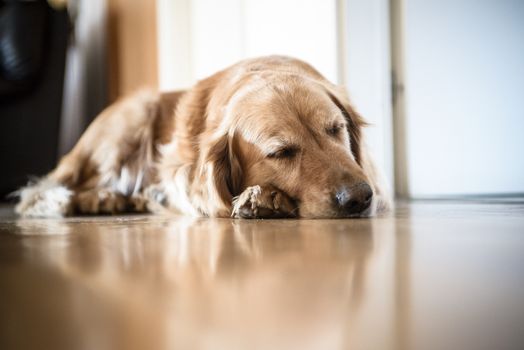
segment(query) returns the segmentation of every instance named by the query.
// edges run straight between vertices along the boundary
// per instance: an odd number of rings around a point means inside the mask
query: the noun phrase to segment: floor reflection
[[[78,218],[63,220],[16,220],[0,213],[0,349],[262,349],[476,349],[524,349],[524,234],[524,206],[520,203],[450,203],[434,201],[399,204],[393,216],[359,220],[308,220],[252,221],[141,216]]]
[[[411,342],[411,293],[411,275],[410,271],[411,265],[411,229],[409,212],[409,208],[403,208],[402,215],[406,218],[403,222],[395,221],[395,258],[395,284],[394,286],[395,298],[394,302],[395,312],[394,332],[395,336],[395,350],[408,350],[413,348]]]
[[[389,295],[381,301],[382,296],[392,292],[391,273],[383,270],[391,265],[391,249],[385,241],[377,251],[377,240],[390,240],[394,237],[381,226],[379,238],[374,232],[377,225],[392,226],[386,222],[366,220],[238,221],[219,219],[205,219],[142,217],[125,217],[120,220],[20,221],[12,224],[19,235],[16,240],[1,234],[3,248],[8,251],[13,263],[9,267],[13,275],[23,270],[21,280],[9,281],[10,289],[35,286],[25,300],[14,294],[9,307],[13,319],[33,317],[45,334],[52,329],[60,329],[73,339],[89,342],[98,349],[111,348],[139,349],[148,348],[218,348],[230,349],[246,347],[296,349],[341,348],[370,341],[362,332],[377,332],[377,326],[361,322],[363,318],[370,318],[374,302],[391,302]],[[41,310],[42,304],[52,302],[53,296],[61,301],[49,306],[58,319],[49,323],[49,314]],[[69,340],[52,344],[53,348],[68,348]],[[26,303],[28,314],[16,314],[22,303]],[[35,285],[34,274],[39,274],[45,286]],[[391,340],[387,336],[371,341],[375,344]],[[384,282],[371,275],[377,273],[388,278]],[[380,293],[369,292],[379,284]],[[384,329],[383,334],[391,336],[391,329]],[[390,321],[378,327],[391,328]]]

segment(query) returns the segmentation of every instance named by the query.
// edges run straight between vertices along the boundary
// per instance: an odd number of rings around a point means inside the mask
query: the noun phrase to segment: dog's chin
[[[345,213],[341,211],[330,209],[322,211],[309,211],[305,208],[298,207],[297,213],[298,213],[297,217],[305,219],[337,219],[360,218],[369,218],[375,216],[377,212],[377,202],[374,198],[371,204],[364,210],[358,213]]]
[[[368,218],[373,216],[373,215],[369,209],[367,209],[359,213],[354,213],[350,214],[344,213],[340,213],[334,217],[332,218],[341,219],[347,219],[364,218]]]
[[[376,201],[372,200],[371,204],[364,210],[358,213],[342,215],[341,218],[368,218],[372,217],[376,215]]]

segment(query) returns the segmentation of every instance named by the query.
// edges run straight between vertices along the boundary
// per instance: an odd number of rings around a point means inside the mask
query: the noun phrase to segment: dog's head
[[[209,123],[215,123],[214,135],[205,155],[207,167],[213,170],[215,193],[226,204],[234,196],[240,194],[245,187],[256,185],[271,185],[283,191],[297,202],[299,216],[309,218],[366,216],[372,213],[374,192],[373,185],[364,170],[361,149],[361,130],[365,123],[351,107],[343,91],[323,80],[310,79],[299,74],[280,74],[259,75],[240,82],[225,104],[216,111],[218,117],[214,120],[211,112]]]

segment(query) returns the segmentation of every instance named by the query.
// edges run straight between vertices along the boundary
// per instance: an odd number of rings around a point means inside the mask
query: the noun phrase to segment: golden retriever
[[[20,200],[15,210],[25,217],[59,217],[76,214],[95,214],[152,211],[168,211],[197,216],[252,218],[298,217],[317,218],[366,217],[388,208],[390,202],[362,139],[363,120],[350,105],[344,91],[331,83],[307,63],[290,57],[272,56],[242,61],[199,82],[190,90],[164,94],[143,90],[110,106],[95,119],[74,147],[46,177],[19,190]]]

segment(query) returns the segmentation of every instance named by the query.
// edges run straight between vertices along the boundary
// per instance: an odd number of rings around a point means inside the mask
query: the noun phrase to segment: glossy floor
[[[524,349],[524,204],[515,200],[511,203],[470,203],[420,202],[400,204],[393,215],[374,219],[253,221],[136,216],[68,219],[64,220],[14,220],[6,210],[0,222],[0,349],[411,349]]]

